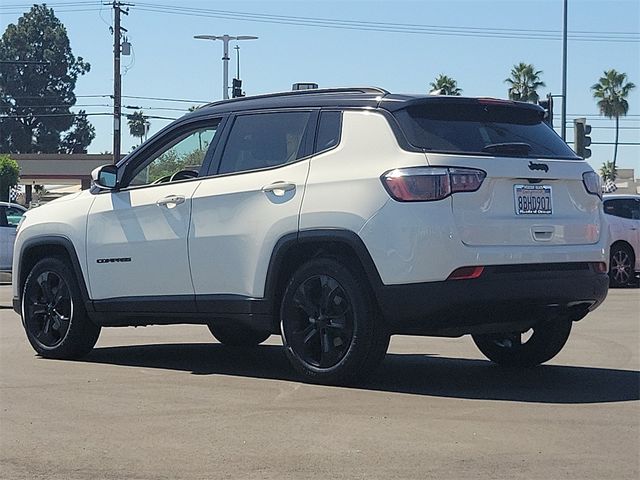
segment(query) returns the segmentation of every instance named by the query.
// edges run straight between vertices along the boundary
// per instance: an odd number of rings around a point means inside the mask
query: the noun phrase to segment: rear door
[[[226,300],[262,297],[268,265],[276,242],[283,236],[298,232],[299,216],[308,173],[317,112],[312,109],[241,113],[229,119],[231,126],[223,147],[218,148],[209,177],[203,180],[194,195],[189,243],[189,256],[198,309],[202,311],[215,311]]]
[[[587,192],[582,174],[592,171],[591,167],[574,153],[543,120],[544,111],[532,105],[489,99],[461,99],[414,106],[396,113],[411,143],[425,149],[428,163],[433,166],[478,168],[487,174],[479,190],[452,195],[452,211],[462,243],[473,246],[530,246],[594,244],[598,242],[601,234],[600,197]]]

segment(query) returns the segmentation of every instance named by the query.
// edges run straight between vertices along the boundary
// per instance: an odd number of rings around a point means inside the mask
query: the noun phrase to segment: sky
[[[296,0],[284,1],[148,0],[134,3],[122,19],[133,54],[122,58],[122,105],[142,108],[145,114],[166,119],[151,118],[150,135],[185,113],[190,106],[222,99],[222,42],[192,39],[195,34],[255,35],[257,40],[239,42],[243,88],[248,95],[290,90],[294,82],[316,82],[322,87],[349,86],[378,86],[395,93],[427,93],[436,76],[443,73],[456,79],[464,95],[506,98],[508,85],[504,82],[514,64],[522,62],[534,64],[546,86],[537,91],[541,95],[562,93],[562,0],[350,0],[338,1]],[[568,0],[568,47],[567,120],[584,116],[592,126],[592,142],[614,142],[614,121],[600,116],[590,88],[610,68],[625,73],[638,87],[629,95],[629,114],[621,120],[620,142],[640,144],[640,0]],[[91,63],[91,71],[76,82],[77,106],[91,113],[112,113],[113,65],[112,9],[98,1],[53,0],[47,3],[66,26],[74,54]],[[112,150],[113,117],[93,115],[89,119],[96,128],[96,137],[88,149],[91,154]],[[0,30],[17,21],[33,2],[5,0],[0,5]],[[618,168],[634,168],[640,176],[640,145],[619,145]],[[596,168],[613,157],[613,145],[593,145],[590,163]],[[127,153],[137,142],[124,126],[121,149]],[[560,99],[556,99],[554,123],[560,132]],[[236,71],[235,51],[231,49],[230,78]],[[182,103],[130,97],[147,97],[188,100]],[[568,127],[567,140],[572,145],[574,131]]]

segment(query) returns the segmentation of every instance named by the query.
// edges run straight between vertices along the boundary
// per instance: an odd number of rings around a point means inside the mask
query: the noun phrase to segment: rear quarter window
[[[407,107],[394,113],[409,143],[415,147],[429,151],[448,153],[460,153],[476,155],[503,156],[501,155],[541,158],[565,158],[573,160],[581,160],[554,131],[550,126],[543,122],[542,113],[538,110],[519,106],[473,103],[460,103],[434,102],[434,104],[423,104]],[[508,148],[509,144],[515,148]]]
[[[323,111],[320,115],[314,151],[316,154],[333,148],[339,144],[341,131],[341,111]]]

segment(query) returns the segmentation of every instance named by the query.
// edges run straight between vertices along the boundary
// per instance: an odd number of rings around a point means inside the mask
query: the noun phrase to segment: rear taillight
[[[417,167],[409,167],[391,170],[381,177],[382,182],[391,197],[398,201],[408,202],[441,200],[454,193],[461,192],[472,192],[479,189],[486,175],[484,171],[475,169],[463,168]]]
[[[602,189],[601,180],[599,175],[593,171],[583,173],[582,177],[584,186],[588,193],[599,196],[602,199]]]

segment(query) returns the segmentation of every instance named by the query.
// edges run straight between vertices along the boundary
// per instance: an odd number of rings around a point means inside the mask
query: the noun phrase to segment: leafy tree
[[[87,147],[95,137],[95,128],[88,122],[85,110],[81,110],[75,117],[72,130],[68,131],[63,138],[61,145],[61,152],[64,153],[74,154],[79,153],[87,153]]]
[[[601,114],[609,118],[615,118],[615,123],[616,127],[614,148],[613,165],[613,171],[615,176],[619,133],[619,117],[627,114],[629,107],[627,100],[629,93],[636,86],[631,82],[626,82],[627,75],[616,71],[615,68],[604,72],[604,76],[600,78],[598,83],[594,84],[591,88],[594,98],[598,100],[597,103]]]
[[[533,65],[522,62],[512,67],[510,78],[505,79],[505,83],[509,83],[508,96],[512,100],[522,101],[536,103],[539,98],[536,90],[540,87],[544,87],[545,83],[540,78],[541,70],[536,71]]]
[[[615,181],[617,174],[617,169],[615,165],[612,161],[608,161],[603,163],[599,171],[600,175],[604,181],[610,180],[611,181]]]
[[[430,83],[431,88],[432,86],[432,91],[439,91],[438,94],[443,95],[460,96],[462,92],[462,89],[458,88],[456,80],[441,73],[435,80],[436,81]]]
[[[12,159],[7,155],[0,155],[0,201],[9,201],[9,191],[11,187],[17,185],[19,177],[19,167],[16,161]]]
[[[147,133],[150,123],[146,117],[144,116],[143,111],[135,111],[135,112],[127,116],[129,129],[132,136],[140,139],[140,144],[142,144],[143,139]]]
[[[75,148],[85,150],[93,136],[86,117],[75,122],[70,109],[76,102],[74,91],[78,77],[88,72],[91,66],[80,57],[74,58],[65,27],[50,8],[44,5],[35,5],[14,24],[9,25],[0,40],[0,112],[5,117],[0,119],[0,151],[15,153],[55,153],[69,148],[62,145],[61,134],[73,127]],[[79,142],[84,142],[80,148]]]

